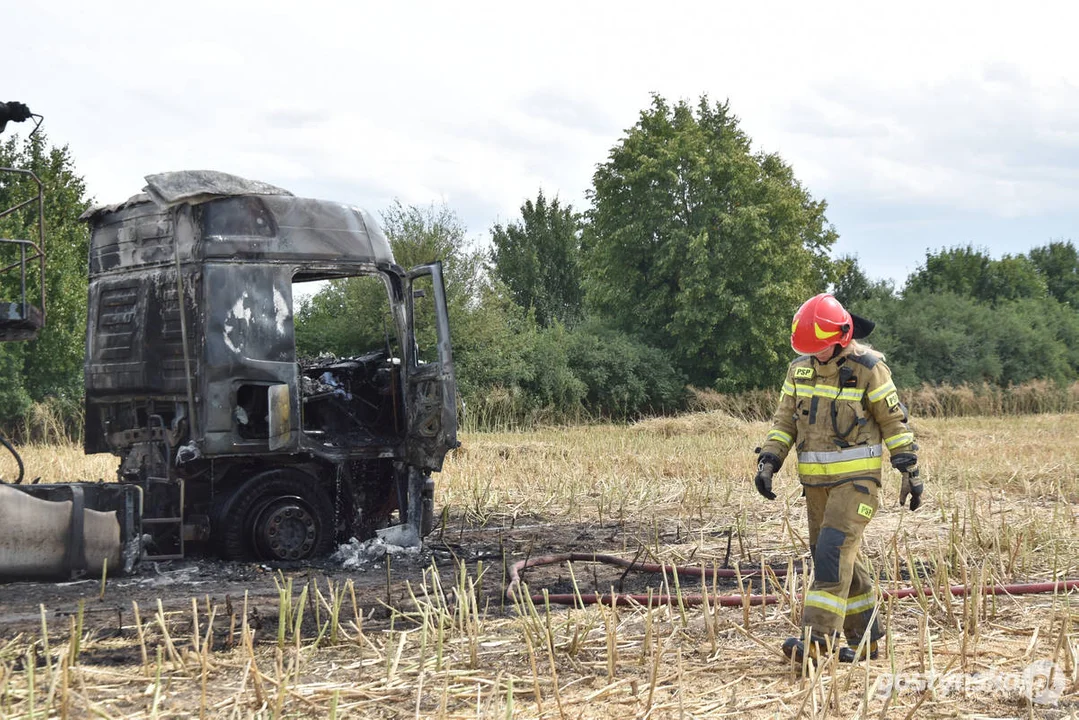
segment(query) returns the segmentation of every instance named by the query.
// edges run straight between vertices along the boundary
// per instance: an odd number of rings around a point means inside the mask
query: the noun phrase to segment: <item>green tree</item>
[[[548,202],[541,189],[535,201],[528,200],[521,206],[521,221],[503,226],[497,223],[492,230],[492,273],[508,287],[515,301],[524,308],[535,308],[536,320],[545,327],[556,321],[571,325],[581,318],[583,295],[580,262],[580,220],[571,205],[561,207],[558,198]]]
[[[303,357],[312,357],[325,352],[340,356],[350,356],[373,350],[384,345],[387,332],[393,335],[395,326],[388,310],[388,298],[385,286],[379,281],[369,276],[330,281],[316,294],[307,299],[296,311],[295,335],[298,354]]]
[[[893,282],[886,280],[873,280],[869,278],[859,264],[856,256],[843,256],[837,261],[838,271],[832,292],[835,297],[846,307],[852,309],[875,300],[881,300],[885,301],[894,299],[895,293]]]
[[[455,212],[447,204],[431,204],[425,207],[402,204],[398,199],[393,205],[381,213],[383,230],[388,238],[397,263],[406,268],[439,260],[443,262],[448,298],[463,299],[477,296],[481,282],[482,253],[471,246],[467,238],[467,229]]]
[[[1049,293],[1057,300],[1073,308],[1079,309],[1079,254],[1071,241],[1053,241],[1045,246],[1034,248],[1028,253],[1030,260],[1044,279]]]
[[[727,390],[774,385],[790,357],[788,341],[791,316],[804,299],[825,289],[835,276],[835,267],[827,252],[838,236],[825,218],[826,202],[814,200],[779,155],[754,151],[727,103],[711,103],[703,96],[695,108],[683,100],[672,107],[658,95],[594,173],[587,233],[587,288],[590,304],[618,328],[637,335],[648,345],[666,349],[692,383]]]
[[[968,245],[935,252],[927,252],[925,264],[920,266],[908,279],[903,292],[922,293],[952,293],[979,301],[991,303],[1016,299],[1045,297],[1048,293],[1046,281],[1040,274],[1036,265],[1028,257],[1005,255],[999,260],[993,260],[987,252]]]
[[[668,411],[682,407],[685,397],[685,381],[668,356],[660,350],[647,346],[634,336],[605,327],[593,319],[570,331],[565,340],[568,353],[567,359],[570,369],[585,387],[584,405],[592,414],[619,419]]]
[[[382,213],[382,228],[389,241],[397,263],[406,268],[442,260],[451,325],[467,313],[473,300],[480,295],[482,255],[469,247],[464,225],[447,205],[407,206],[396,200],[391,207]],[[387,288],[368,277],[355,277],[331,281],[297,311],[297,350],[302,355],[312,355],[321,351],[329,351],[339,355],[351,355],[383,345],[388,328],[392,335],[393,323],[388,313]],[[418,323],[420,348],[434,348],[433,320],[420,304]]]
[[[1073,381],[1079,372],[1079,316],[1070,308],[1049,297],[1004,300],[991,304],[951,292],[908,292],[888,306],[878,306],[880,322],[872,340],[874,347],[886,353],[898,386],[908,386],[922,382],[955,384],[988,382],[1001,385],[1016,384],[1037,378],[1068,382]]]
[[[997,351],[994,314],[991,308],[969,296],[947,291],[939,292],[906,292],[899,306],[881,327],[874,346],[886,353],[898,383],[906,385],[924,382],[956,384],[966,382],[999,382],[1002,377],[1002,366]]]
[[[518,394],[511,410],[523,413],[530,405],[529,398],[521,396],[521,388],[536,377],[529,360],[537,329],[533,315],[513,303],[502,285],[487,282],[481,272],[483,255],[467,241],[466,228],[452,209],[445,205],[407,206],[397,202],[382,214],[382,226],[392,248],[396,262],[406,268],[439,260],[443,265],[452,344],[459,389],[468,404],[474,405],[484,393],[497,386]],[[326,350],[345,357],[383,346],[388,328],[392,329],[385,286],[369,277],[356,277],[332,281],[297,311],[297,348],[302,356]],[[417,303],[416,334],[423,357],[435,350],[435,330],[429,302]]]
[[[76,425],[81,412],[86,327],[88,227],[77,219],[89,206],[83,178],[77,173],[68,147],[49,147],[46,135],[39,133],[28,139],[13,137],[0,145],[0,166],[30,170],[42,181],[45,201],[46,302],[47,324],[34,342],[0,344],[0,413],[0,422],[9,428],[21,418],[31,402],[58,401],[65,410],[70,428]],[[36,239],[36,204],[0,219],[0,237],[15,239]],[[37,188],[29,178],[4,174],[0,180],[0,209],[8,208],[34,195]],[[9,272],[0,282],[2,300],[16,300],[18,279]],[[30,297],[40,288],[35,277],[30,275]],[[11,259],[9,250],[4,265]]]

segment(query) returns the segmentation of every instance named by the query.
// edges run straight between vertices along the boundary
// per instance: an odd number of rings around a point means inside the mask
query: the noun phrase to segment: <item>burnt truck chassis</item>
[[[117,205],[93,209],[82,216],[91,226],[89,299],[85,373],[86,453],[111,452],[121,457],[118,481],[143,489],[139,518],[145,560],[179,559],[193,550],[230,559],[301,560],[328,553],[336,541],[369,537],[398,518],[397,544],[418,544],[433,522],[433,472],[441,470],[445,454],[456,445],[456,394],[441,266],[437,262],[407,271],[396,265],[387,240],[369,214],[349,205],[295,197],[279,188],[219,173],[200,171],[148,176],[145,192]],[[385,347],[351,358],[296,358],[292,282],[374,275],[385,285],[392,323]],[[414,281],[430,276],[438,358],[423,363],[416,342]],[[402,356],[392,356],[389,339],[391,331]]]

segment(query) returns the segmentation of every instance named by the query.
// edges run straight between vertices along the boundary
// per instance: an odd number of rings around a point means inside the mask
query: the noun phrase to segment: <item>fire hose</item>
[[[18,475],[12,482],[20,485],[24,477],[24,465],[21,457],[11,442],[10,442],[2,435],[0,435],[0,446],[8,450],[13,457],[17,465],[18,471]],[[1,477],[0,482],[7,482]]]
[[[592,553],[565,553],[521,560],[510,567],[506,598],[512,602],[517,599],[522,582],[521,575],[527,569],[566,562],[589,562],[625,567],[627,572],[663,573],[671,577],[738,578],[749,579],[762,577],[762,569],[705,568],[637,562],[613,555]],[[546,603],[577,606],[592,604],[627,606],[632,605],[652,606],[681,603],[684,607],[704,604],[705,596],[700,593],[659,594],[601,593],[574,593],[539,593],[530,595],[531,602],[538,604]],[[987,585],[980,589],[980,593],[986,595],[1017,595],[1065,592],[1079,589],[1079,578],[1049,582]],[[782,596],[753,594],[708,595],[707,604],[728,607],[756,606],[778,604]],[[941,593],[931,585],[895,589],[881,588],[882,597],[900,599],[920,595],[933,595]],[[952,585],[946,590],[951,596],[962,597],[979,591],[967,585]],[[787,576],[787,568],[767,568],[776,577]]]

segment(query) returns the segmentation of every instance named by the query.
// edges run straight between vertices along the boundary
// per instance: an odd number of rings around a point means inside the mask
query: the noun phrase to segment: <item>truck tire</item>
[[[226,559],[255,559],[273,561],[287,561],[306,560],[328,554],[334,543],[334,507],[328,495],[313,477],[297,470],[280,469],[261,472],[248,480],[231,493],[219,507],[215,515],[213,532],[219,552]]]

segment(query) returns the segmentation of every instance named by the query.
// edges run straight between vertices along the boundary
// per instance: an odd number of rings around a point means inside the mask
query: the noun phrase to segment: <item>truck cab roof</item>
[[[218,258],[272,262],[332,263],[352,266],[366,265],[383,267],[394,264],[389,242],[369,212],[350,204],[300,197],[273,185],[215,171],[196,170],[163,173],[147,176],[144,191],[119,204],[93,207],[81,216],[93,229],[90,252],[90,275],[117,269],[171,263],[177,255],[185,261]],[[327,266],[325,277],[337,275]]]

